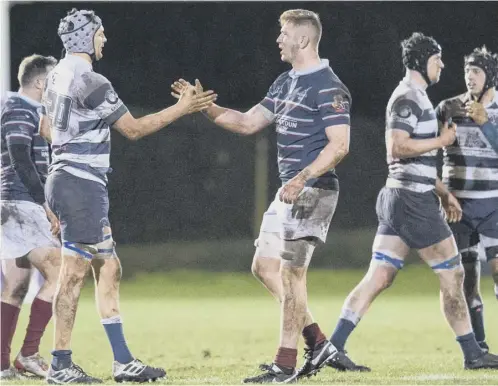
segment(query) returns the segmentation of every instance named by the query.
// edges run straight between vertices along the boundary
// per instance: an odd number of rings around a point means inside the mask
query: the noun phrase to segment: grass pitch
[[[279,306],[250,274],[226,274],[191,271],[143,275],[122,283],[121,294],[122,317],[129,346],[135,356],[152,365],[165,367],[169,377],[163,384],[240,384],[243,378],[257,374],[259,364],[271,362],[278,346],[279,328]],[[471,372],[462,370],[462,356],[455,338],[443,318],[439,308],[438,284],[435,276],[426,266],[408,266],[399,274],[394,286],[378,298],[349,340],[347,347],[353,361],[373,367],[371,373],[340,373],[326,367],[315,377],[299,382],[303,384],[498,384],[498,371]],[[72,343],[74,361],[91,374],[105,379],[106,383],[114,383],[111,377],[112,352],[98,317],[93,299],[93,286],[91,282],[85,289],[80,302]],[[311,271],[308,280],[310,306],[315,318],[328,336],[334,327],[345,297],[364,274],[360,271]],[[494,297],[491,280],[485,277],[482,281],[488,344],[498,352],[498,302]],[[29,307],[24,307],[11,350],[15,356],[24,336]],[[41,352],[49,360],[53,334],[51,324],[42,342]],[[44,381],[24,380],[13,384],[44,384]]]

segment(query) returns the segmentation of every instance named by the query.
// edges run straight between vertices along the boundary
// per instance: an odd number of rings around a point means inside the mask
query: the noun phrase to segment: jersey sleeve
[[[275,99],[277,95],[277,90],[278,78],[270,87],[266,95],[260,103],[260,105],[265,109],[266,117],[273,121],[274,120],[275,108]]]
[[[412,134],[422,114],[422,110],[418,104],[412,99],[406,96],[402,96],[394,101],[387,114],[387,120],[386,129],[396,129],[405,131]]]
[[[331,87],[325,87],[319,90],[317,96],[317,106],[322,120],[328,126],[344,125],[342,124],[350,125],[350,118],[351,96],[343,89],[339,87],[334,87],[331,84]]]
[[[115,122],[129,110],[127,108],[113,88],[111,84],[104,76],[91,72],[82,75],[85,86],[81,93],[81,97],[83,100],[83,105],[87,108],[96,112],[99,117],[105,121],[108,125],[112,125]]]
[[[443,101],[439,103],[435,110],[436,116],[438,121],[442,123],[446,122],[450,117],[449,108],[448,110],[447,102]]]
[[[30,145],[34,134],[37,130],[37,122],[32,113],[25,111],[14,109],[5,113],[2,118],[2,130],[4,130],[6,141],[11,144]]]

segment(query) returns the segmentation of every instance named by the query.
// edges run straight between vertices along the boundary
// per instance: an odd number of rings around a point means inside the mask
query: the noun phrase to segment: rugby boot
[[[242,383],[254,383],[258,384],[271,383],[295,383],[297,380],[297,371],[293,368],[287,368],[273,363],[270,365],[263,364],[259,366],[260,370],[264,372],[259,375],[252,377],[245,378]]]
[[[156,368],[143,364],[139,359],[135,359],[130,362],[126,364],[122,364],[116,361],[113,362],[113,377],[116,382],[137,382],[141,383],[146,382],[153,382],[157,380],[166,378],[166,371],[161,368]]]

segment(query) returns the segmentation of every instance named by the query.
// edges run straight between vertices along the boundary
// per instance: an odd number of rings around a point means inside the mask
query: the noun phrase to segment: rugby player
[[[67,54],[49,74],[47,79],[41,123],[44,132],[49,132],[52,142],[53,156],[46,187],[46,194],[49,205],[61,222],[62,246],[62,267],[54,302],[55,347],[47,381],[51,383],[98,383],[102,381],[87,374],[72,361],[70,343],[80,293],[86,273],[92,267],[95,282],[98,310],[114,354],[112,373],[115,380],[143,382],[164,378],[167,373],[162,369],[148,366],[132,356],[124,337],[119,307],[119,284],[121,276],[121,265],[116,253],[108,216],[109,206],[107,186],[107,175],[110,171],[110,127],[114,128],[132,141],[154,133],[183,116],[208,107],[217,97],[211,90],[196,96],[194,87],[187,88],[176,104],[161,111],[137,119],[133,117],[112,86],[108,79],[92,70],[93,62],[102,59],[104,45],[107,41],[101,19],[92,11],[72,9],[60,22],[58,32]]]
[[[255,243],[256,249],[252,266],[253,273],[281,304],[280,344],[273,363],[261,366],[262,374],[244,379],[244,383],[286,383],[322,367],[326,361],[333,359],[340,365],[349,369],[357,367],[344,354],[333,347],[315,322],[307,306],[306,274],[314,249],[325,240],[337,203],[339,191],[339,181],[334,169],[349,152],[351,95],[349,91],[329,66],[329,60],[319,58],[318,48],[323,28],[318,15],[312,11],[297,9],[285,11],[280,17],[281,30],[277,40],[282,61],[291,64],[292,69],[281,74],[271,86],[265,98],[258,104],[245,113],[214,105],[204,112],[213,122],[227,130],[244,135],[255,134],[272,123],[276,123],[279,173],[282,185],[264,216],[258,238]],[[302,333],[306,344],[305,364],[300,370],[296,370],[298,338]],[[181,79],[172,85],[173,95],[177,95],[189,84]],[[196,81],[200,92],[203,87]]]
[[[39,353],[40,340],[52,315],[52,303],[60,267],[60,244],[56,236],[59,231],[59,222],[46,203],[44,192],[44,186],[48,172],[49,156],[49,148],[47,142],[38,133],[39,113],[46,74],[58,63],[55,58],[35,54],[23,59],[18,69],[19,92],[9,94],[2,107],[1,120],[1,233],[2,246],[0,254],[2,283],[1,302],[1,365],[0,380],[18,378],[20,372],[27,372],[40,377],[47,377],[48,365]],[[30,281],[34,269],[38,270],[45,279],[40,288],[38,281],[38,272],[34,273],[33,285],[38,285],[37,293],[32,303],[28,327],[22,348],[14,361],[14,368],[10,363],[11,344],[16,328],[20,309],[29,289]]]
[[[467,88],[466,92],[443,101],[437,106],[436,113],[441,126],[450,119],[458,125],[457,140],[444,148],[444,159],[442,181],[451,193],[457,197],[463,210],[462,219],[458,222],[449,221],[462,259],[465,272],[464,289],[473,328],[478,342],[483,350],[490,351],[485,339],[482,299],[479,286],[480,279],[479,242],[481,243],[495,282],[495,293],[498,299],[498,99],[495,88],[498,80],[498,57],[483,47],[476,49],[464,58],[464,77]]]

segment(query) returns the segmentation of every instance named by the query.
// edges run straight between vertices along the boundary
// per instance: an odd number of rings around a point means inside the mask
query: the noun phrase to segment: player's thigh
[[[451,269],[461,264],[461,259],[454,236],[452,235],[437,243],[418,250],[418,253],[422,260],[435,270],[447,269]]]
[[[478,224],[477,229],[479,233],[480,241],[485,252],[486,261],[498,260],[498,199],[494,199],[492,200],[486,200],[486,202],[481,204],[482,208],[481,211],[484,219]]]
[[[36,248],[29,253],[27,257],[30,262],[42,275],[46,279],[53,280],[57,278],[59,273],[62,258],[61,257],[61,248],[47,247],[39,247],[41,248]]]
[[[437,244],[453,234],[444,218],[439,199],[433,191],[423,192],[415,192],[405,189],[392,189],[386,188],[379,199],[381,201],[376,208],[384,213],[379,216],[379,220],[388,224],[392,229],[410,248],[417,249],[423,249]]]
[[[480,237],[477,231],[470,226],[463,222],[449,224],[451,230],[452,230],[457,248],[462,257],[462,263],[467,264],[474,264],[478,261],[479,253],[479,247]]]
[[[61,224],[61,234],[63,242],[87,244],[92,245],[104,241],[105,235],[104,229],[110,226],[108,216],[109,208],[109,204],[107,187],[98,182],[77,177],[63,170],[59,170],[50,174],[47,180],[46,187],[46,192],[47,200],[51,208],[58,217]]]

